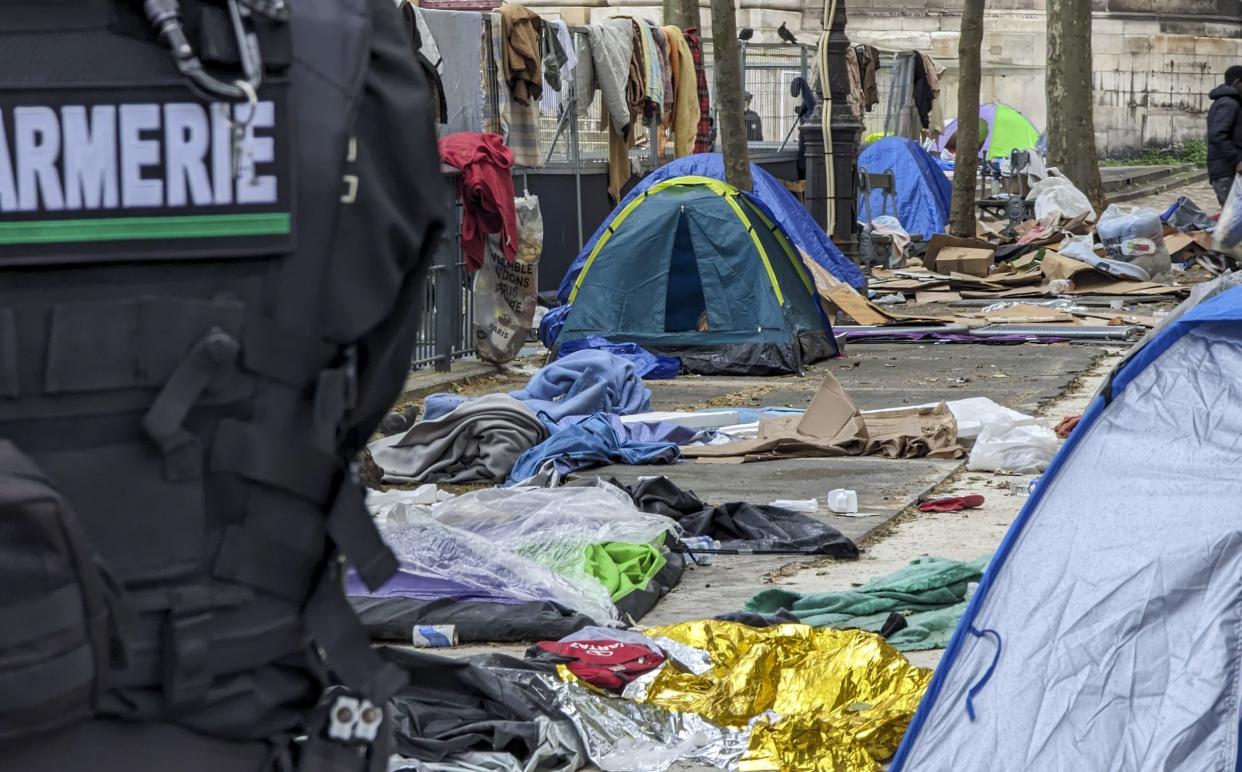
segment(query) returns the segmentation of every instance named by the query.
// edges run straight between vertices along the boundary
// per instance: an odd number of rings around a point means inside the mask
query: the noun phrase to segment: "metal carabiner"
[[[223,99],[233,101],[252,101],[262,81],[262,60],[257,36],[249,23],[252,11],[235,0],[226,0],[239,53],[244,80],[224,81],[208,73],[190,45],[182,24],[179,0],[144,0],[144,11],[149,21],[169,48],[178,71],[188,80],[191,86],[210,99]]]

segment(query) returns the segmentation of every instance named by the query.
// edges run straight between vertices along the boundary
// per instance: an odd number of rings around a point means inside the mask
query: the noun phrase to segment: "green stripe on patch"
[[[289,213],[245,213],[232,214],[83,219],[0,223],[0,245],[65,243],[72,242],[149,240],[285,235],[291,232],[291,217]]]

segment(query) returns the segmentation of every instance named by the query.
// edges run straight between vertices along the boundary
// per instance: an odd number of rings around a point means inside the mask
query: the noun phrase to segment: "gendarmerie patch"
[[[285,85],[275,82],[261,87],[256,105],[200,102],[185,87],[16,89],[0,92],[0,265],[94,262],[115,260],[245,256],[287,252],[292,249],[293,177]]]

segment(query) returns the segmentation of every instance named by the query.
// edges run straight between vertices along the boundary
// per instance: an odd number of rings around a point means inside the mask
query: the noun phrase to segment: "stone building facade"
[[[1203,138],[1209,90],[1220,83],[1226,66],[1242,63],[1242,0],[1096,0],[1093,27],[1096,144],[1105,156],[1121,156],[1147,146],[1164,146]],[[1046,117],[1044,92],[1046,59],[1045,0],[989,0],[982,56],[983,64],[982,100],[1001,101],[1018,108],[1042,128]],[[943,82],[946,115],[952,115],[956,102],[956,66],[961,0],[843,0],[848,3],[848,33],[852,41],[870,43],[886,50],[915,49],[928,52],[949,69]],[[782,22],[810,43],[818,33],[823,12],[817,0],[738,0],[739,26],[757,29],[756,41],[776,42],[775,29]],[[544,13],[556,13],[572,23],[585,23],[620,12],[660,19],[660,11],[647,0],[591,0],[585,5],[565,6],[563,0],[524,0]],[[703,19],[709,16],[706,0],[701,1]]]

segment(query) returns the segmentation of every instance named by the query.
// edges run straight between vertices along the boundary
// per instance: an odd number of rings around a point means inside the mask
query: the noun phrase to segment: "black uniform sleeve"
[[[366,330],[358,351],[358,397],[344,436],[345,452],[359,450],[397,397],[409,369],[431,258],[445,228],[450,190],[440,170],[431,96],[393,0],[369,0],[373,23],[370,62],[342,185],[342,208],[334,247],[346,257],[335,261],[324,313],[343,340]]]

